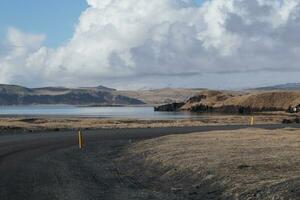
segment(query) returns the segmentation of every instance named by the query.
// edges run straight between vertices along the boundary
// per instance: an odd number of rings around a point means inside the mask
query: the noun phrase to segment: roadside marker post
[[[254,117],[253,115],[250,119],[250,125],[253,126],[254,124]]]
[[[78,139],[79,149],[82,149],[83,147],[83,142],[84,144],[83,137],[81,130],[79,130],[78,135]]]

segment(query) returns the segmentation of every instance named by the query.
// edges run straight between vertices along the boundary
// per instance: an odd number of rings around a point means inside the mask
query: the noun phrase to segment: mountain
[[[80,87],[79,89],[96,90],[98,90],[110,92],[117,91],[116,89],[110,88],[103,86],[99,86],[95,87]]]
[[[150,105],[157,105],[166,104],[174,102],[181,102],[185,101],[191,97],[196,95],[200,93],[206,89],[198,88],[165,88],[161,89],[152,89],[146,90],[126,91],[117,91],[118,94],[127,96],[133,98],[138,99]]]
[[[0,84],[0,105],[20,105],[43,104],[58,104],[81,105],[97,105],[101,106],[110,105],[141,105],[145,104],[150,105],[158,105],[176,102],[182,102],[200,93],[206,89],[196,88],[169,88],[157,89],[141,90],[131,91],[133,90],[122,91],[103,86],[91,87],[81,87],[77,88],[57,87],[29,88],[16,85],[8,85]]]
[[[288,83],[286,84],[275,85],[273,86],[262,87],[251,89],[252,90],[265,90],[263,91],[272,90],[300,90],[300,83]]]
[[[116,90],[102,86],[95,87],[75,88],[54,87],[34,88],[28,88],[16,85],[5,85],[1,84],[0,87],[0,105],[20,105],[43,104],[58,104],[81,105],[140,105],[145,103],[140,100],[115,93]]]

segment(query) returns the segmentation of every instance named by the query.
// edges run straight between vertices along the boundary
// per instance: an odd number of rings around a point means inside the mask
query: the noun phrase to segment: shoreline
[[[85,130],[106,129],[142,128],[153,128],[176,127],[210,126],[219,125],[249,125],[251,116],[254,116],[254,125],[263,124],[282,124],[284,120],[288,120],[292,121],[299,116],[298,115],[286,113],[281,113],[276,112],[272,113],[261,113],[257,115],[204,115],[200,118],[182,119],[148,119],[126,118],[109,118],[87,117],[43,116],[13,116],[8,117],[0,116],[0,131],[11,130],[22,130],[27,132],[44,131],[80,130],[81,129]]]

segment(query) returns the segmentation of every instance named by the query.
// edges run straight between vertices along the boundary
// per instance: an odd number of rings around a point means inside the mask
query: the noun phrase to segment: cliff
[[[235,113],[246,114],[257,112],[270,111],[286,111],[292,106],[299,106],[300,102],[300,92],[292,91],[285,91],[263,92],[257,92],[247,93],[239,92],[217,91],[204,91],[182,103],[180,106],[175,107],[171,104],[156,107],[155,110],[158,111],[180,111],[203,112]]]

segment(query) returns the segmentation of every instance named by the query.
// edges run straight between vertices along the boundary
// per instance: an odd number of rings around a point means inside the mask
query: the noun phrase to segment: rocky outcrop
[[[272,108],[262,108],[264,109],[257,108],[245,107],[237,105],[237,106],[232,105],[228,106],[222,106],[218,107],[210,106],[202,104],[198,104],[189,108],[190,109],[183,109],[184,104],[186,103],[175,103],[177,104],[172,103],[174,104],[169,104],[156,107],[155,106],[155,111],[166,112],[186,111],[204,113],[218,113],[237,114],[250,114],[255,112],[272,111],[281,111],[280,109]]]
[[[280,111],[288,111],[294,105],[299,105],[300,101],[300,92],[273,92],[251,93],[224,92],[216,91],[204,91],[198,95],[191,98],[185,102],[175,104],[176,106],[171,104],[160,106],[155,109],[157,111],[188,111],[193,112],[214,113],[229,113],[248,114],[257,112]]]
[[[173,104],[168,104],[160,106],[155,107],[154,109],[155,111],[166,112],[176,111],[180,109],[184,104],[185,103],[171,103]]]
[[[282,123],[285,124],[299,124],[300,122],[300,118],[298,117],[295,118],[283,119]]]

